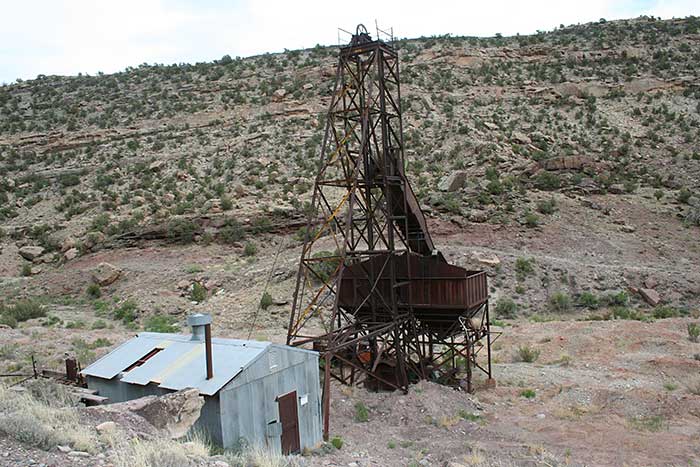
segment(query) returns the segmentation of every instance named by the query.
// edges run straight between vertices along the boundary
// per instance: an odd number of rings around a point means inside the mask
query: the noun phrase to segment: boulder
[[[79,250],[76,248],[71,248],[64,253],[64,256],[65,260],[69,261],[75,259],[79,254]]]
[[[272,97],[273,101],[280,101],[284,98],[286,94],[286,90],[282,88],[275,90]]]
[[[92,281],[102,286],[106,286],[112,284],[121,276],[122,270],[108,263],[104,262],[98,265],[92,272]]]
[[[467,172],[459,170],[454,172],[440,180],[438,187],[439,190],[452,192],[461,189],[464,185],[467,179]]]
[[[223,212],[222,205],[222,203],[220,199],[213,199],[209,201],[208,212],[212,214],[215,214]]]
[[[487,222],[490,216],[489,212],[482,210],[476,209],[472,209],[469,213],[468,217],[470,222],[478,223],[482,223]]]
[[[61,252],[65,253],[67,251],[76,247],[77,243],[76,239],[70,236],[66,236],[61,243]]]
[[[647,288],[641,288],[637,291],[647,303],[652,306],[657,306],[661,301],[659,294],[655,290]]]
[[[100,244],[105,241],[105,235],[101,232],[97,231],[93,231],[88,233],[89,234],[85,237],[84,244],[85,248],[90,249],[94,248],[96,245]]]
[[[511,136],[512,141],[519,144],[527,145],[532,143],[532,141],[530,137],[523,133],[522,132],[514,131]]]
[[[315,86],[311,83],[306,83],[301,87],[305,90],[309,90],[313,88]]]
[[[554,92],[558,95],[562,97],[584,97],[584,92],[582,87],[575,83],[569,82],[563,82],[565,83],[560,83],[554,86]]]
[[[41,256],[44,252],[44,248],[39,246],[24,246],[19,249],[19,253],[25,260],[32,261],[37,258]]]
[[[491,254],[478,252],[474,252],[473,257],[477,262],[491,266],[497,266],[501,264],[500,258],[496,254]]]
[[[197,389],[189,388],[162,396],[148,396],[124,402],[95,407],[95,410],[120,413],[129,412],[139,416],[146,420],[149,424],[164,432],[173,439],[181,438],[187,433],[195,422],[199,419],[204,400]]]
[[[623,194],[625,193],[625,189],[624,185],[620,184],[613,184],[609,186],[608,191],[609,193],[614,194]]]
[[[158,171],[165,166],[166,162],[165,160],[156,160],[149,165],[149,170],[156,172]]]
[[[97,432],[101,434],[104,433],[114,432],[116,430],[117,426],[115,422],[111,421],[107,421],[99,424],[95,427]]]

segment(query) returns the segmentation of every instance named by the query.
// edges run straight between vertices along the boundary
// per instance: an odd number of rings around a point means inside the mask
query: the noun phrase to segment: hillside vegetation
[[[686,315],[699,303],[700,273],[697,267],[700,190],[700,19],[662,20],[645,18],[571,26],[528,36],[479,38],[442,36],[398,41],[402,70],[402,101],[409,177],[447,255],[459,263],[489,268],[499,316],[514,316],[517,310],[567,312],[574,306],[593,311],[601,305],[627,306],[630,301],[610,298],[645,288],[662,292],[644,299],[655,306],[664,301],[676,307],[660,315]],[[338,48],[319,47],[233,60],[229,55],[212,63],[141,66],[110,75],[65,77],[47,76],[0,87],[0,244],[2,285],[8,296],[80,294],[96,300],[114,277],[90,285],[60,274],[92,267],[94,253],[158,241],[165,246],[222,244],[246,264],[275,255],[266,246],[284,239],[291,248],[299,244],[312,190],[326,111],[332,91]],[[228,279],[222,271],[204,273],[196,263],[191,270],[159,278],[166,289],[186,277],[190,284],[179,284],[179,301],[155,290],[167,303],[152,303],[147,290],[121,290],[113,314],[130,323],[140,311],[167,308],[179,313],[191,303],[203,303]],[[475,256],[440,240],[440,236],[459,236],[463,245],[488,249]],[[292,292],[280,289],[276,302],[284,303]],[[8,310],[3,319],[11,324],[19,320]],[[282,276],[291,281],[293,265]]]

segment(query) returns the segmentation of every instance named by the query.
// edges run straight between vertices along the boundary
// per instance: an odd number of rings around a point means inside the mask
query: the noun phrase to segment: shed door
[[[277,397],[279,408],[280,421],[282,426],[281,443],[282,453],[286,455],[299,452],[300,448],[299,425],[298,418],[297,395],[296,391],[291,392]]]

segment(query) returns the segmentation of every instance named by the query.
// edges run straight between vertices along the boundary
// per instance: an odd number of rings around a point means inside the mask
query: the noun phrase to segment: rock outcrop
[[[197,389],[186,389],[162,396],[149,396],[124,402],[101,406],[93,408],[94,410],[114,413],[127,412],[140,416],[151,425],[174,439],[183,437],[190,429],[200,416],[204,400]]]

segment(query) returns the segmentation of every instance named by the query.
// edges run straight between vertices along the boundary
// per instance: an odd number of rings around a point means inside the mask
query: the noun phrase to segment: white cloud
[[[139,0],[102,1],[86,0],[48,0],[26,1],[5,4],[0,22],[0,81],[9,82],[18,77],[28,79],[40,74],[75,74],[79,72],[112,72],[145,62],[170,63],[212,60],[225,54],[244,56],[337,42],[337,27],[352,30],[357,23],[364,23],[372,32],[375,18],[383,28],[393,26],[398,37],[444,34],[462,35],[525,34],[551,29],[561,24],[583,23],[601,18],[612,19],[637,16],[643,14],[665,17],[680,17],[700,13],[697,0],[588,0],[584,2],[548,0],[492,0],[488,2],[427,0],[354,0],[349,3],[318,0],[294,1],[250,0],[205,0],[197,1]]]

